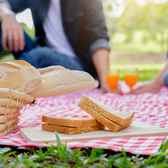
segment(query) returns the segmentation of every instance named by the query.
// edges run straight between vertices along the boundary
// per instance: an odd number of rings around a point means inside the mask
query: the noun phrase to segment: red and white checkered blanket
[[[152,124],[164,128],[168,128],[168,92],[167,88],[163,88],[156,94],[151,94],[147,93],[138,95],[121,95],[108,93],[104,95],[99,89],[95,89],[90,91],[84,92],[89,96],[100,101],[109,106],[117,110],[124,111],[135,111],[134,120],[136,121],[140,121]],[[76,94],[71,94],[52,97],[38,99],[38,104],[34,106],[27,106],[25,112],[24,110],[20,118],[20,122],[18,126],[18,129],[14,131],[6,136],[0,138],[0,144],[3,145],[15,146],[26,147],[30,147],[34,146],[38,147],[41,146],[45,146],[35,143],[26,143],[20,135],[20,128],[25,127],[32,127],[41,125],[41,115],[54,115],[60,117],[72,116],[75,117],[91,117],[81,109],[77,105],[82,93],[74,93]],[[128,152],[136,154],[149,155],[157,152],[164,138],[163,136],[157,136],[153,137],[141,137],[113,139],[99,140],[84,141],[76,142],[69,142],[67,147],[88,148],[94,148],[111,149],[117,151],[121,151],[122,147]]]

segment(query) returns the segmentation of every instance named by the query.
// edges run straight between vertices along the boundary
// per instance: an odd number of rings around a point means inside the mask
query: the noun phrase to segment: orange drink
[[[137,68],[129,67],[131,68],[124,69],[123,73],[124,71],[124,79],[126,83],[130,88],[132,91],[132,88],[136,83],[138,80],[138,69]]]
[[[131,89],[132,91],[132,88],[136,83],[138,80],[138,72],[136,68],[133,73],[133,70],[130,70],[130,72],[125,73],[124,78],[125,82]]]
[[[124,77],[124,79],[127,85],[129,85],[130,88],[132,89],[132,88],[136,83],[138,80],[138,74],[125,74]]]
[[[118,74],[114,75],[116,74],[112,75],[114,74],[107,74],[106,77],[107,82],[111,89],[111,91],[112,93],[114,89],[117,85],[119,80],[119,75]]]

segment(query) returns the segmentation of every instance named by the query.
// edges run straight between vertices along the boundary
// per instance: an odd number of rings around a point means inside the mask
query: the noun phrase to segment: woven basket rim
[[[7,98],[20,100],[28,103],[33,103],[35,100],[36,99],[32,96],[26,93],[22,92],[21,92],[7,88],[0,88],[0,95],[1,99],[3,97],[7,97]]]

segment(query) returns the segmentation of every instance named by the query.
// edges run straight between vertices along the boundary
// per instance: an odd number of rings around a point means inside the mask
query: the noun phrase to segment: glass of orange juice
[[[118,83],[119,79],[119,70],[117,69],[111,69],[109,70],[108,71],[106,76],[106,80],[111,89],[111,92],[113,92]]]
[[[138,79],[138,69],[136,68],[127,68],[129,69],[124,69],[124,80],[126,83],[130,88],[132,91],[132,87],[137,83]]]

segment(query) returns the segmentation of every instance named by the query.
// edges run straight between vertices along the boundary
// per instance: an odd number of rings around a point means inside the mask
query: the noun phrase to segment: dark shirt
[[[85,68],[85,70],[95,77],[97,77],[97,73],[93,64],[92,57],[93,52],[100,48],[104,48],[110,50],[109,43],[108,44],[109,38],[107,35],[106,21],[104,16],[103,11],[101,0],[60,0],[63,27],[68,40],[74,51],[83,64]],[[41,46],[45,45],[45,33],[43,29],[43,23],[46,16],[49,8],[50,0],[0,0],[1,1],[8,3],[12,10],[16,13],[21,12],[27,8],[31,9],[33,20],[35,28],[36,40]]]

